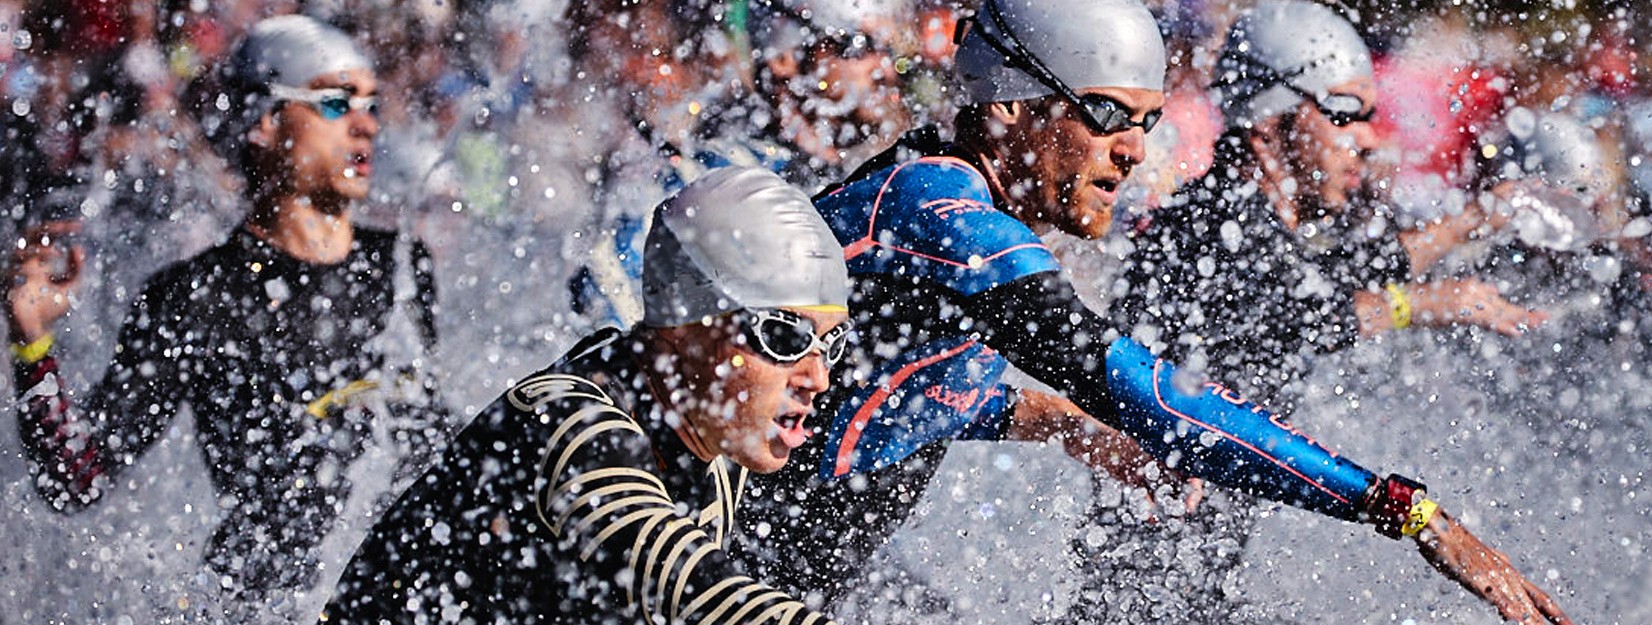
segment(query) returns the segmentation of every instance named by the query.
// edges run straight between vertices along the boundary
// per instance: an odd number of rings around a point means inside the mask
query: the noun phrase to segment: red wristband
[[[1396,540],[1402,536],[1402,531],[1409,518],[1409,513],[1413,505],[1425,497],[1427,488],[1421,483],[1397,474],[1391,474],[1388,478],[1379,481],[1369,490],[1363,507],[1366,514],[1376,527],[1378,533]]]

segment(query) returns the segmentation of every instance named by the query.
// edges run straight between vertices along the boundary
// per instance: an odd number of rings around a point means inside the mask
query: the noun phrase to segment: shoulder
[[[242,234],[239,230],[230,235],[229,239],[192,257],[170,263],[144,280],[143,294],[136,305],[152,307],[171,305],[180,306],[191,300],[190,294],[221,288],[223,284],[251,272],[243,246],[236,240]]]
[[[939,200],[963,200],[990,207],[992,199],[984,177],[975,167],[960,159],[946,156],[925,156],[889,166],[847,183],[816,201],[824,213],[834,209],[858,207],[893,213],[916,210],[926,203]]]
[[[904,273],[925,277],[968,296],[1034,273],[1057,270],[1058,263],[1039,237],[1023,224],[995,206],[984,176],[973,165],[954,157],[928,156],[893,165],[841,188],[816,202],[839,236],[852,273]]]
[[[599,334],[583,341],[563,358],[515,383],[475,418],[459,438],[470,444],[507,440],[511,448],[521,441],[548,441],[553,445],[567,445],[570,434],[576,435],[599,423],[610,421],[616,422],[624,429],[640,433],[641,429],[627,408],[629,404],[615,378],[625,376],[610,366],[614,336]],[[501,450],[489,448],[476,451],[479,455],[492,455]]]
[[[607,416],[632,421],[630,415],[619,408],[612,395],[592,378],[576,372],[565,372],[553,367],[530,376],[517,384],[505,393],[504,399],[515,411],[531,414],[545,414],[559,407],[573,410],[563,410],[568,414],[584,413],[578,407],[598,407]]]
[[[621,407],[623,403],[615,398],[623,394],[616,384],[627,382],[632,375],[616,364],[625,357],[619,352],[630,345],[621,331],[613,328],[605,328],[580,341],[553,364],[523,380],[505,393],[504,400],[516,410],[532,413],[542,412],[551,406],[559,404],[599,404],[612,408],[629,419],[629,413]]]

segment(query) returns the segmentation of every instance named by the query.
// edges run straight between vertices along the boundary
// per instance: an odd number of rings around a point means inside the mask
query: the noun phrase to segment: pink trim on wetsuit
[[[859,409],[845,430],[836,456],[833,475],[840,476],[847,474],[851,470],[853,450],[872,415],[896,388],[917,371],[956,355],[976,345],[978,341],[972,340],[948,350],[904,365],[891,377],[889,382],[875,391]]]
[[[1160,376],[1164,363],[1163,359],[1155,359],[1153,374],[1153,390],[1155,399],[1161,409],[1182,419],[1218,434],[1271,461],[1292,474],[1345,504],[1353,504],[1350,500],[1314,480],[1272,455],[1230,433],[1215,427],[1174,409],[1162,398]]]

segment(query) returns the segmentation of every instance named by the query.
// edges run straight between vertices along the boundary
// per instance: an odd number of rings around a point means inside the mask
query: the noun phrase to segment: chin
[[[1087,240],[1096,240],[1107,236],[1111,223],[1111,215],[1109,210],[1103,210],[1085,215],[1077,215],[1061,229],[1068,234],[1077,237]]]
[[[365,199],[369,196],[370,190],[370,185],[365,181],[348,180],[334,185],[334,190],[337,195],[342,198],[353,201],[360,201]]]
[[[1085,240],[1098,240],[1104,238],[1108,232],[1110,220],[1093,220],[1088,223],[1079,223],[1074,225],[1067,233]]]
[[[756,454],[737,460],[736,463],[754,472],[761,474],[769,474],[778,471],[784,467],[789,458],[789,454],[777,456],[772,454]]]

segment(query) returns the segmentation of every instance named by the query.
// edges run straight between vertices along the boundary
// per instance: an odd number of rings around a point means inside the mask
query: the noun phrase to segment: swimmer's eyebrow
[[[378,92],[376,82],[373,90],[369,92],[363,93],[361,88],[353,81],[348,78],[341,77],[336,83],[327,79],[326,77],[321,77],[311,84],[311,89],[337,89],[342,90],[353,96],[376,96]]]

